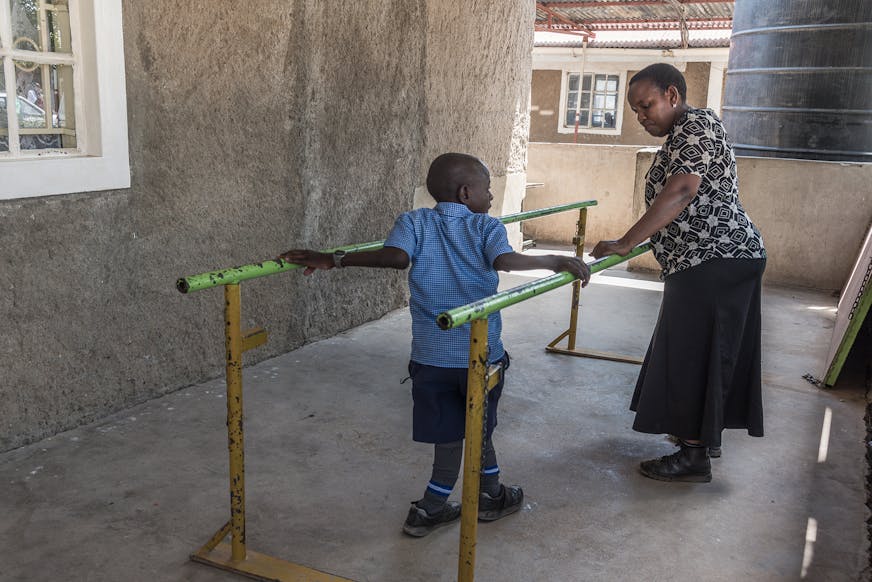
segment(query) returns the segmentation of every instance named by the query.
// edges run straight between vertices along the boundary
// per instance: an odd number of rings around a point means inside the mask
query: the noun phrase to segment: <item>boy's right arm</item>
[[[558,273],[566,271],[571,273],[582,282],[582,286],[586,286],[590,279],[590,268],[578,258],[573,256],[553,255],[525,255],[514,252],[500,254],[494,261],[493,266],[498,271],[514,271],[538,269],[548,269]]]
[[[408,267],[410,262],[408,254],[401,249],[394,247],[384,247],[378,250],[348,253],[341,260],[342,267],[367,267],[404,269]],[[302,265],[306,267],[304,274],[309,275],[318,269],[327,270],[335,267],[333,254],[304,249],[293,249],[280,254],[278,258],[288,262]]]

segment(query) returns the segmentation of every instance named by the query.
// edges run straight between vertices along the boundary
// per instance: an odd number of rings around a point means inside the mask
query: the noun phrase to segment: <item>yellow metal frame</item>
[[[268,336],[266,330],[259,328],[243,331],[241,327],[241,292],[239,283],[225,285],[225,330],[228,438],[231,518],[204,546],[190,556],[192,560],[260,580],[288,582],[352,582],[347,579],[248,550],[246,546],[245,519],[243,398],[242,381],[243,353],[266,343]],[[488,319],[472,320],[469,358],[461,520],[458,567],[458,582],[474,582],[474,577],[485,407],[487,393],[498,383],[503,372],[501,365],[488,366]],[[641,359],[622,355],[576,348],[581,281],[574,281],[569,328],[547,346],[546,350],[555,353],[636,363],[641,363]],[[582,257],[588,209],[582,208],[579,212],[577,236],[572,240],[576,246],[576,256]],[[568,348],[555,347],[563,338],[568,338]],[[223,541],[229,534],[232,540],[229,544]]]
[[[582,357],[587,357],[628,363],[641,364],[644,359],[610,352],[598,351],[576,347],[581,282],[577,280],[572,283],[572,295],[569,328],[548,344],[546,348],[546,352]],[[576,236],[572,239],[576,247],[575,252],[576,257],[582,258],[584,252],[585,236],[587,217],[587,208],[580,208]],[[567,347],[563,348],[557,346],[565,338],[567,338]]]
[[[259,580],[287,582],[352,582],[351,580],[249,550],[246,546],[242,369],[244,352],[266,343],[269,334],[262,328],[241,330],[241,289],[239,284],[224,285],[228,449],[229,453],[230,519],[200,548],[190,556],[191,560]],[[487,318],[471,322],[471,334],[468,377],[465,448],[463,474],[463,488],[458,573],[458,582],[474,582],[474,573],[486,394],[498,384],[503,372],[502,365],[487,365],[488,322]],[[229,534],[230,544],[224,541]]]
[[[261,327],[243,331],[241,327],[241,292],[239,284],[227,284],[225,288],[225,337],[226,359],[227,409],[231,519],[204,545],[190,556],[192,560],[259,580],[287,582],[352,582],[347,579],[251,551],[246,548],[245,518],[243,397],[242,382],[243,353],[266,343],[269,334]],[[222,542],[228,535],[232,536],[230,544]]]
[[[488,344],[488,318],[471,321],[471,328],[467,392],[467,401],[465,425],[465,443],[463,473],[460,543],[458,567],[458,582],[473,582],[474,576],[482,454],[485,406],[487,393],[498,384],[503,372],[502,364],[488,366],[487,362]]]

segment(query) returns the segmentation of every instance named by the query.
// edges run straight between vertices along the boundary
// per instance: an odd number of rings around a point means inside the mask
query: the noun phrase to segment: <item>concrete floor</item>
[[[805,372],[820,375],[833,324],[836,299],[820,293],[769,287],[764,296],[764,362],[766,438],[754,439],[739,431],[725,432],[723,458],[715,460],[711,484],[669,484],[646,479],[637,472],[638,461],[673,451],[664,437],[633,432],[629,400],[639,366],[546,354],[542,348],[568,324],[568,287],[504,310],[505,342],[513,358],[495,440],[505,481],[525,486],[526,505],[521,513],[478,528],[477,581],[722,581],[867,580],[864,395],[861,379],[824,392],[800,378]],[[443,581],[455,580],[459,527],[444,528],[424,539],[408,539],[399,531],[410,501],[420,496],[429,474],[431,448],[411,441],[411,399],[405,378],[410,324],[406,309],[245,370],[246,452],[248,548],[360,581]],[[240,577],[188,561],[188,554],[204,543],[228,518],[224,381],[218,379],[142,404],[93,424],[0,455],[0,581],[231,581]],[[641,356],[649,338],[660,300],[660,284],[649,277],[611,270],[598,276],[583,294],[581,343],[586,347]],[[507,288],[530,279],[510,274],[502,281]],[[222,350],[218,312],[214,349]],[[822,447],[822,429],[827,415],[832,420]]]

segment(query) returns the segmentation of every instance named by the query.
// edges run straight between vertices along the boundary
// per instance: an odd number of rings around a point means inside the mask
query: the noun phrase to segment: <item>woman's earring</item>
[[[676,103],[673,103],[672,106],[672,108],[675,108],[676,107]]]

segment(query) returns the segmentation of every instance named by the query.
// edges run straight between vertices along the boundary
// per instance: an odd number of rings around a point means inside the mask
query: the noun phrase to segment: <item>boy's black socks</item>
[[[423,498],[416,505],[431,515],[437,512],[445,503],[453,489],[459,474],[463,451],[463,441],[456,441],[450,443],[436,444],[434,448],[434,460],[432,474]]]
[[[492,440],[489,438],[484,442],[483,451],[483,457],[481,471],[480,490],[493,497],[499,496],[500,490],[500,472]]]
[[[463,452],[463,441],[456,441],[450,443],[436,444],[434,448],[434,460],[432,474],[423,498],[416,505],[431,515],[437,512],[445,504],[455,485],[459,475]],[[500,490],[500,472],[492,439],[487,439],[483,445],[483,456],[481,470],[480,490],[493,497],[499,496]]]

